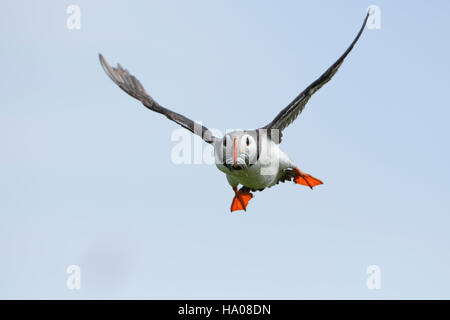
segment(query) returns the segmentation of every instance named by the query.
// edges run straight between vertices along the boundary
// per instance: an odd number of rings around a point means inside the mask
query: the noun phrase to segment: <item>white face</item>
[[[217,145],[215,149],[216,153],[216,161],[222,164],[230,170],[235,170],[248,169],[248,167],[256,163],[257,159],[257,143],[254,137],[250,134],[243,132],[236,131],[226,134]]]

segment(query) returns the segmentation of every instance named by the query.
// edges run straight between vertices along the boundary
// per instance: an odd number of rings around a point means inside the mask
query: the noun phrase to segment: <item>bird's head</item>
[[[236,170],[246,170],[257,162],[258,154],[258,148],[257,135],[256,131],[234,131],[226,134],[222,139],[218,141],[215,147],[216,161],[222,164],[231,171]]]

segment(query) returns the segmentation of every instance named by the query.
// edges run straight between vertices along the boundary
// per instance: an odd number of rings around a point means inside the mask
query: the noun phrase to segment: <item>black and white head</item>
[[[221,164],[231,171],[236,170],[247,170],[257,162],[259,157],[259,139],[257,131],[250,130],[252,131],[233,131],[228,133],[221,139],[216,142],[215,147],[215,156],[217,164]]]

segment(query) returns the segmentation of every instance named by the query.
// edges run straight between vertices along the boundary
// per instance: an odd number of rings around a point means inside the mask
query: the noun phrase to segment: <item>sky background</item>
[[[448,1],[337,1],[152,1],[145,3],[118,1],[28,1],[6,0],[0,12],[0,221],[0,298],[117,299],[339,299],[450,298],[450,218],[449,85],[450,59]],[[285,131],[282,149],[304,170],[325,182],[313,191],[289,182],[255,194],[245,214],[228,212],[234,195],[223,174],[210,164],[175,165],[171,160],[172,134],[179,126],[148,110],[117,88],[102,71],[96,55],[101,51],[110,63],[120,62],[141,80],[148,92],[163,105],[221,131],[231,128],[256,128],[264,125],[340,56],[354,38],[371,3],[381,8],[381,30],[366,30],[336,76],[311,99],[301,116]],[[81,30],[68,30],[66,8],[73,3],[81,8]],[[81,267],[81,290],[68,290],[66,269],[70,264]],[[381,290],[368,290],[366,267],[377,264],[381,270]]]

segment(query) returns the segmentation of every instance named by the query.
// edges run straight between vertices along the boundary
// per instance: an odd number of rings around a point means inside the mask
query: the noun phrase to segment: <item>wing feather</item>
[[[99,54],[99,60],[104,70],[114,83],[115,83],[124,91],[131,96],[140,101],[144,106],[153,111],[163,114],[169,119],[175,122],[195,134],[200,136],[204,141],[211,144],[215,142],[217,138],[213,136],[209,129],[201,125],[182,115],[161,106],[149,95],[136,77],[131,74],[119,64],[115,67],[110,66],[101,54]]]
[[[272,130],[275,129],[279,130],[279,137],[281,141],[282,131],[295,120],[305,107],[311,96],[330,80],[336,73],[346,57],[353,48],[360,37],[363,31],[370,13],[368,12],[360,29],[356,37],[347,49],[334,64],[329,67],[324,73],[304,90],[288,105],[268,124],[260,129]]]

